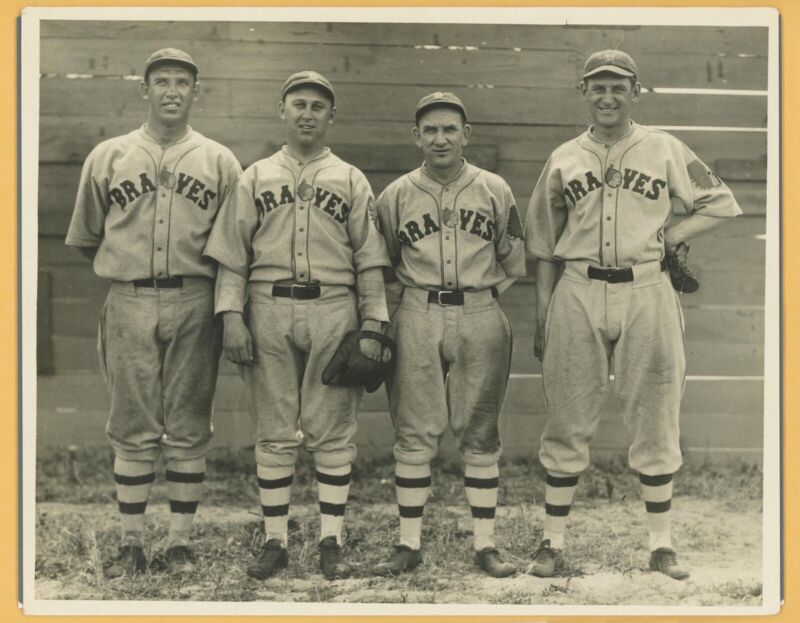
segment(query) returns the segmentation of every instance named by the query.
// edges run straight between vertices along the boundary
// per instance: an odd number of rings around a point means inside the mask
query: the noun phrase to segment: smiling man
[[[158,456],[164,455],[171,514],[165,556],[169,571],[189,570],[194,557],[188,541],[204,478],[206,449],[212,432],[210,420],[221,345],[221,325],[214,319],[213,300],[216,263],[200,256],[219,208],[233,187],[242,169],[230,150],[192,130],[188,124],[191,108],[199,93],[198,68],[190,54],[171,47],[154,52],[145,63],[140,94],[149,107],[148,121],[138,130],[100,143],[89,155],[83,167],[75,208],[66,241],[93,261],[96,274],[112,282],[102,313],[99,334],[100,364],[112,398],[107,431],[115,453],[114,476],[122,527],[122,541],[117,557],[106,566],[109,578],[143,571],[146,563],[143,546],[145,510]]]
[[[651,569],[682,580],[690,574],[678,564],[670,533],[672,479],[682,462],[679,438],[679,413],[685,375],[682,311],[666,270],[665,254],[741,212],[731,192],[685,144],[667,133],[633,123],[629,117],[642,92],[634,59],[620,50],[605,50],[591,55],[586,61],[580,89],[594,124],[585,133],[557,148],[551,155],[531,197],[526,225],[530,234],[526,242],[528,252],[538,258],[536,276],[535,355],[543,361],[543,381],[548,413],[541,439],[539,458],[547,471],[544,536],[531,568],[534,576],[554,576],[559,552],[563,549],[565,526],[580,473],[589,466],[589,445],[598,425],[603,401],[608,388],[610,360],[614,357],[615,389],[622,401],[624,422],[634,437],[628,454],[629,466],[637,472],[647,513]],[[690,207],[690,215],[679,221],[671,221],[675,205]]]
[[[348,577],[351,570],[341,555],[342,526],[355,451],[356,414],[364,388],[322,384],[322,373],[346,333],[356,329],[380,331],[388,320],[384,291],[382,268],[389,265],[385,244],[376,227],[372,191],[362,172],[335,156],[324,142],[336,115],[334,88],[328,79],[314,71],[301,71],[287,78],[277,110],[286,130],[286,146],[270,157],[256,162],[243,173],[236,189],[217,220],[205,252],[221,263],[215,310],[224,316],[224,349],[228,358],[240,365],[257,427],[255,453],[266,540],[255,561],[246,568],[249,576],[265,580],[288,565],[288,512],[298,448],[302,445],[314,456],[319,497],[320,519],[320,566],[327,579]],[[380,359],[380,345],[375,339],[361,339],[361,352],[374,359]],[[245,300],[245,285],[249,286],[249,302]]]
[[[452,93],[436,92],[423,97],[417,104],[412,137],[424,156],[424,165],[390,184],[378,199],[378,216],[393,265],[386,282],[400,281],[402,301],[387,331],[397,344],[396,364],[387,381],[390,408],[395,427],[395,482],[400,521],[400,540],[390,558],[373,568],[377,575],[393,575],[412,570],[422,562],[421,545],[422,514],[432,486],[430,463],[437,453],[440,438],[449,427],[455,435],[465,467],[464,486],[473,519],[475,564],[488,575],[503,577],[516,572],[513,564],[504,561],[494,545],[494,527],[501,449],[498,421],[506,390],[511,356],[511,326],[497,300],[500,293],[525,272],[523,233],[510,187],[498,176],[468,163],[461,154],[472,136],[463,102]]]

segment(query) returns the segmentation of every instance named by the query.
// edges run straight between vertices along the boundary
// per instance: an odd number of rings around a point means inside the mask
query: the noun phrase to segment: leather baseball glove
[[[369,393],[376,391],[385,379],[393,360],[395,344],[391,339],[381,333],[363,330],[356,330],[347,332],[322,374],[322,382],[326,385],[355,386],[364,386]],[[382,345],[381,352],[381,360],[377,361],[363,354],[360,349],[359,342],[363,339],[370,339],[378,341]]]
[[[687,262],[688,253],[691,248],[684,242],[680,242],[672,251],[666,250],[665,258],[671,282],[675,290],[680,293],[693,293],[698,290],[700,284],[688,267]]]

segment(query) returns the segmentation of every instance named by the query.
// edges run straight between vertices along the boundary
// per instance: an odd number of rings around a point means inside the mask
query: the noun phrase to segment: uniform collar
[[[168,149],[168,148],[191,140],[196,135],[191,126],[187,125],[185,133],[176,141],[167,146],[163,146],[148,132],[146,123],[144,123],[138,130],[134,131],[138,139],[147,144],[155,146],[159,148]]]
[[[594,126],[590,126],[586,132],[577,138],[578,143],[585,148],[593,152],[602,154],[606,152],[608,148],[624,145],[629,145],[642,139],[645,134],[644,128],[630,119],[628,129],[624,135],[612,142],[605,142],[597,138],[593,132]]]
[[[299,160],[290,154],[288,149],[288,145],[283,145],[280,152],[285,160],[297,168],[301,168],[311,163],[328,157],[331,153],[330,148],[326,146],[318,155],[306,161]]]
[[[430,192],[438,195],[445,186],[455,190],[463,187],[473,180],[480,171],[479,169],[462,158],[462,166],[456,175],[446,183],[441,183],[429,173],[426,163],[424,163],[417,169],[410,174],[412,181],[418,186]]]

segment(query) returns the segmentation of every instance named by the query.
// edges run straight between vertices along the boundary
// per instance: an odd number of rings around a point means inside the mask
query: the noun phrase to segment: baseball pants
[[[395,428],[394,456],[397,461],[408,464],[427,464],[436,456],[441,437],[449,426],[456,438],[461,456],[466,464],[477,466],[494,465],[498,460],[502,451],[498,424],[509,374],[512,345],[511,327],[505,314],[488,289],[478,292],[465,292],[465,305],[443,306],[428,302],[428,290],[405,288],[401,303],[390,323],[387,333],[397,343],[395,365],[387,380],[390,408]]]
[[[565,474],[580,474],[589,464],[589,445],[598,427],[603,401],[608,390],[610,358],[614,357],[615,388],[624,406],[623,420],[633,437],[628,459],[631,468],[645,475],[673,474],[682,463],[679,441],[679,412],[685,377],[685,361],[683,335],[683,317],[680,304],[667,275],[656,261],[634,266],[634,282],[614,283],[587,278],[587,262],[569,261],[553,293],[546,318],[543,381],[548,414],[541,441],[540,459],[545,469]]]
[[[154,461],[162,452],[166,458],[189,459],[203,456],[212,435],[211,416],[221,345],[221,324],[214,316],[214,283],[212,279],[184,277],[184,286],[170,289],[138,288],[129,282],[113,282],[103,308],[99,328],[98,351],[102,371],[110,392],[111,404],[107,433],[117,456],[129,460]]]
[[[273,467],[294,465],[300,444],[313,454],[317,465],[332,468],[348,465],[354,461],[356,452],[353,440],[356,430],[356,415],[364,389],[321,384],[321,376],[346,332],[359,328],[355,293],[348,286],[322,286],[320,299],[300,300],[284,297],[272,297],[272,283],[251,282],[246,318],[253,339],[255,360],[252,366],[241,367],[257,429],[256,460],[259,465]]]

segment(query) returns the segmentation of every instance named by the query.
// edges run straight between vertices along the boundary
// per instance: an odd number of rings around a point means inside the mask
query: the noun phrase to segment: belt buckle
[[[301,292],[305,290],[306,286],[304,284],[296,283],[292,283],[290,287],[290,292],[291,298],[295,299],[299,298],[295,293],[295,289],[299,289]]]
[[[442,301],[442,295],[446,295],[445,296],[454,294],[454,291],[442,290],[437,292],[437,303],[441,306],[452,306],[455,304]]]

